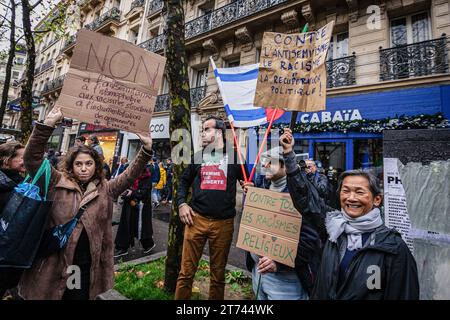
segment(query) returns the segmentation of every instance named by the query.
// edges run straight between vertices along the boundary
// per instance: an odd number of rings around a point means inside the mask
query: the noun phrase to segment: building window
[[[349,36],[348,32],[343,32],[345,33],[334,34],[331,39],[330,44],[330,46],[327,55],[327,60],[332,60],[341,58],[349,56],[348,55],[348,42]]]
[[[157,28],[154,28],[150,30],[149,31],[149,39],[150,39],[154,38],[158,36],[159,28],[160,27],[155,27]]]
[[[135,29],[130,29],[129,39],[129,43],[130,42],[134,44],[137,44],[138,36],[139,26]]]
[[[234,59],[232,60],[225,60],[224,62],[224,66],[228,68],[240,66],[240,59]]]
[[[209,14],[210,13],[214,10],[214,1],[209,1],[204,4],[199,6],[198,9],[198,17]]]
[[[193,88],[201,87],[206,86],[207,75],[208,69],[206,68],[203,68],[199,69],[195,69],[193,70],[192,87]]]
[[[166,76],[164,76],[163,79],[162,87],[161,92],[161,94],[168,94],[169,92],[169,83]]]
[[[431,35],[430,24],[428,12],[422,12],[420,13],[391,20],[390,27],[390,37],[392,46],[398,46],[420,42],[425,41],[430,39]]]
[[[12,79],[17,80],[19,79],[20,73],[17,71],[13,71],[12,74]]]
[[[18,59],[17,57],[15,63],[21,65],[24,63],[24,58],[20,57]]]

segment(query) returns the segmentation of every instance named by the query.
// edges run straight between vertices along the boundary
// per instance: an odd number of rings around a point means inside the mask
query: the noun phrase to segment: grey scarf
[[[282,192],[285,188],[287,184],[287,176],[284,176],[275,181],[271,181],[270,187],[269,190],[277,192]]]
[[[383,225],[379,208],[374,208],[368,213],[357,218],[352,218],[343,211],[345,210],[328,212],[325,222],[330,241],[337,242],[338,237],[344,232],[347,236],[347,249],[351,251],[362,248],[362,233],[371,231]]]

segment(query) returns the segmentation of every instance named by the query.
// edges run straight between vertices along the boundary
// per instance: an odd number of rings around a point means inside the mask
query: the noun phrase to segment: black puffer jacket
[[[336,243],[329,241],[325,225],[325,217],[327,213],[336,210],[326,205],[319,196],[317,190],[312,186],[305,173],[300,171],[295,163],[295,156],[293,152],[284,156],[288,175],[288,188],[295,207],[302,213],[302,220],[315,226],[322,239],[326,240],[322,255],[322,260],[311,298],[316,299],[359,299],[364,300],[379,299],[419,299],[419,287],[416,263],[408,248],[397,231],[382,226],[373,231],[366,242],[353,258],[347,270],[346,275],[339,288],[337,287],[341,257],[347,246],[345,235],[341,235]]]

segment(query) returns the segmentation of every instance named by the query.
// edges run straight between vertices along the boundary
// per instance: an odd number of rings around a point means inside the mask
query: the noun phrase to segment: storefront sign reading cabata
[[[312,113],[307,113],[301,114],[300,119],[300,123],[321,123],[330,122],[347,121],[362,120],[361,112],[357,109],[350,109],[348,110],[339,110],[332,112],[328,111]]]

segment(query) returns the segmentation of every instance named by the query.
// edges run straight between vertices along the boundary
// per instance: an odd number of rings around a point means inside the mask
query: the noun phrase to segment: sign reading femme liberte
[[[73,118],[85,122],[101,126],[137,133],[148,133],[151,119],[157,96],[162,81],[166,58],[159,55],[154,54],[125,41],[83,29],[79,33],[70,68],[65,78],[64,85],[56,105],[61,107],[65,117]]]
[[[302,218],[300,213],[295,209],[291,199],[289,193],[274,192],[265,189],[249,187],[247,193],[241,220],[238,238],[236,246],[247,251],[252,252],[261,256],[266,256],[280,263],[293,267],[295,266],[295,260],[299,240]]]
[[[280,108],[295,111],[309,112],[325,110],[327,78],[325,62],[334,26],[334,20],[315,32],[291,34],[286,34],[271,32],[264,32],[261,50],[259,72],[254,105],[271,108]]]

